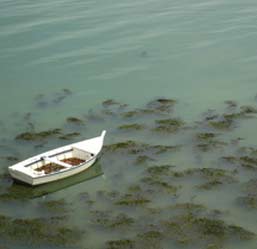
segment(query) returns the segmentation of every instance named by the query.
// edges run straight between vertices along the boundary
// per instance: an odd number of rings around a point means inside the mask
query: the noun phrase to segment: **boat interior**
[[[33,170],[35,174],[41,174],[43,173],[48,174],[54,172],[59,171],[66,168],[70,168],[76,166],[78,166],[90,160],[95,155],[80,149],[76,148],[73,147],[73,148],[53,154],[47,156],[43,156],[37,161],[27,166],[28,168],[28,166]]]

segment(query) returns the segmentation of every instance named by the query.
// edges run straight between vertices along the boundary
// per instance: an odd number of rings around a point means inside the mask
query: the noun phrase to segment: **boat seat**
[[[94,155],[94,154],[90,152],[85,150],[82,146],[76,145],[74,146],[72,146],[72,148],[83,152],[91,156],[92,158]]]
[[[62,166],[66,168],[69,168],[73,166],[67,163],[65,163],[54,158],[50,158],[50,157],[45,156],[41,158],[44,160],[55,164]]]
[[[81,146],[77,145],[73,145],[72,148],[78,150],[85,152],[89,153]]]

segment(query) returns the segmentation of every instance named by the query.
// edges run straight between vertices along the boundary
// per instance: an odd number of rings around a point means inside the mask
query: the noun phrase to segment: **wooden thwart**
[[[51,163],[52,163],[62,166],[66,168],[68,168],[72,167],[72,165],[65,163],[56,159],[57,158],[52,158],[45,156],[46,157],[42,157],[42,159]]]

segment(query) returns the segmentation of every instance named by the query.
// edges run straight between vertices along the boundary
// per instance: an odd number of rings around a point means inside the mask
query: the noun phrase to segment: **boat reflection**
[[[77,184],[97,177],[103,175],[103,172],[101,166],[99,162],[97,162],[92,166],[90,167],[86,170],[80,173],[70,177],[50,183],[45,184],[33,187],[28,185],[22,184],[24,183],[14,181],[10,187],[8,188],[6,192],[0,195],[0,199],[11,199],[15,200],[20,199],[20,200],[24,199],[28,199],[40,197],[48,194],[56,192],[69,187]]]

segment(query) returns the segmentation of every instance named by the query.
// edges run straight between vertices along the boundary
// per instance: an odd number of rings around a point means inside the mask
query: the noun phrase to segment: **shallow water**
[[[244,185],[251,179],[255,179],[257,163],[245,163],[241,157],[250,157],[253,161],[257,156],[251,151],[256,150],[256,113],[250,113],[233,119],[229,129],[218,129],[209,125],[211,121],[219,121],[227,114],[238,113],[243,110],[242,106],[257,108],[256,41],[257,37],[256,18],[257,3],[252,0],[241,1],[223,0],[208,1],[196,0],[170,1],[164,0],[116,1],[73,1],[61,0],[32,2],[25,0],[20,1],[0,0],[0,115],[0,175],[0,214],[12,219],[8,228],[15,227],[14,219],[47,218],[65,215],[60,225],[66,228],[80,231],[80,236],[69,234],[69,240],[53,238],[52,244],[41,238],[47,235],[42,233],[39,245],[33,241],[21,241],[18,232],[4,236],[0,234],[0,247],[9,248],[107,248],[142,248],[146,247],[159,248],[256,248],[257,239],[246,240],[235,238],[229,234],[217,240],[207,236],[195,241],[192,237],[193,231],[189,230],[187,243],[171,236],[165,236],[160,239],[144,238],[141,242],[137,235],[152,229],[169,234],[162,222],[169,219],[173,211],[168,212],[170,205],[181,203],[203,204],[206,210],[199,214],[210,218],[215,208],[222,213],[216,217],[229,225],[233,224],[257,234],[256,218],[257,196],[254,186],[246,191]],[[61,184],[48,186],[44,189],[31,190],[14,184],[7,174],[7,167],[15,162],[49,149],[99,134],[102,129],[107,129],[106,145],[131,140],[144,143],[136,153],[129,154],[130,148],[111,150],[107,146],[98,162],[89,173],[69,179]],[[174,99],[178,102],[166,112],[148,114],[140,112],[134,116],[126,117],[125,112],[148,108],[147,103],[158,98]],[[174,178],[171,172],[184,172],[196,168],[210,168],[226,170],[224,176],[214,179],[199,172]],[[177,131],[155,131],[157,119],[179,118],[185,122]],[[60,127],[62,133],[33,141],[14,139],[20,133],[47,131]],[[147,169],[155,165],[160,166],[165,164],[172,166],[168,175],[155,176],[162,184],[143,179],[149,177]],[[126,193],[146,197],[150,202],[143,205],[118,205]],[[114,227],[113,223],[120,213],[133,219],[132,224],[121,224]],[[160,154],[150,145],[179,146]],[[218,133],[212,140],[198,140],[197,133]],[[120,129],[119,126],[136,123],[144,125],[140,130]],[[107,241],[129,239],[132,244],[111,244]],[[106,99],[113,99],[120,103],[112,105],[101,105]],[[67,117],[78,117],[83,123],[70,123]],[[75,132],[80,133],[67,140],[59,137]],[[237,157],[237,161],[231,162],[221,159],[230,156]],[[254,197],[248,203],[239,201],[241,197]],[[202,185],[216,179],[216,186]],[[234,105],[225,104],[226,100],[234,100]],[[49,208],[48,201],[58,201]],[[176,194],[171,186],[165,184],[177,187]],[[198,226],[199,232],[195,237],[203,233]],[[73,243],[73,235],[78,243]],[[96,210],[105,212],[96,214]]]

